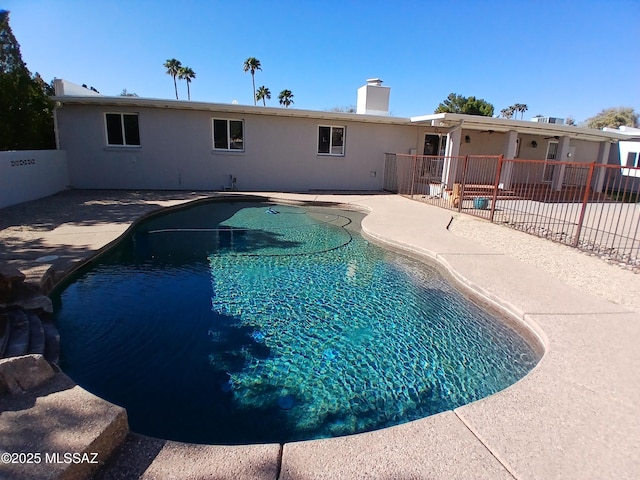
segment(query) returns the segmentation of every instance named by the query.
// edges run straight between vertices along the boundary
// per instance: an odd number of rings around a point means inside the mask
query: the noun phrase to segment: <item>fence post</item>
[[[498,159],[496,174],[494,182],[494,189],[491,206],[490,216],[489,220],[493,223],[494,219],[495,207],[497,199],[499,182],[500,182],[501,172],[503,164],[504,156],[501,154]]]
[[[464,158],[463,166],[463,170],[461,182],[460,193],[460,197],[458,207],[458,211],[461,212],[463,203],[467,172],[469,155],[467,154]]]
[[[417,155],[413,155],[413,165],[411,181],[410,196],[413,199],[415,180],[416,169],[417,163]]]
[[[585,192],[583,198],[582,207],[577,227],[576,235],[573,242],[573,247],[578,247],[582,227],[591,190],[591,184],[594,170],[595,166],[595,162],[590,164],[587,178]]]

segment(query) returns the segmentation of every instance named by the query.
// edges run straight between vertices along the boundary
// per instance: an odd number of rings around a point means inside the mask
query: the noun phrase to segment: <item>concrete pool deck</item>
[[[305,479],[366,478],[566,479],[637,478],[640,462],[640,315],[633,303],[625,306],[568,285],[564,280],[562,258],[556,258],[560,272],[557,276],[502,251],[446,230],[452,215],[449,211],[393,195],[375,194],[301,194],[251,193],[271,199],[333,202],[370,211],[362,223],[363,233],[380,242],[423,256],[447,269],[455,279],[532,329],[544,345],[546,352],[536,368],[516,384],[485,399],[417,421],[382,430],[352,436],[279,445],[223,446],[192,445],[131,436],[99,478],[226,478]],[[48,198],[0,210],[0,262],[21,269],[31,281],[38,281],[51,267],[60,273],[68,270],[120,236],[136,218],[158,209],[222,193],[69,191]],[[640,276],[626,271],[626,294],[639,297]],[[35,261],[46,255],[59,256],[51,265]],[[529,236],[512,231],[514,244]],[[473,219],[479,229],[484,229],[486,222]],[[0,413],[0,431],[7,416]],[[585,264],[600,260],[584,256]],[[592,264],[581,270],[587,276]]]

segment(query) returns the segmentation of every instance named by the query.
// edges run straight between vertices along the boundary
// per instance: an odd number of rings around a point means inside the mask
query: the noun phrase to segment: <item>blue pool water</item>
[[[81,386],[127,409],[132,430],[152,436],[190,442],[226,444],[287,441],[344,435],[386,427],[448,410],[484,397],[513,384],[533,368],[538,359],[534,350],[502,321],[472,303],[432,267],[373,245],[359,235],[360,213],[329,208],[241,202],[227,203],[213,202],[151,218],[141,224],[120,245],[78,273],[54,293],[55,319],[62,337],[62,369]]]

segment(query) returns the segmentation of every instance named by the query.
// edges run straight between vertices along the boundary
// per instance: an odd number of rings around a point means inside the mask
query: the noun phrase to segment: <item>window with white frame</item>
[[[340,156],[344,155],[345,137],[345,126],[319,126],[318,133],[318,154]]]
[[[225,150],[242,151],[244,150],[243,121],[234,119],[213,119],[213,138],[214,150]]]
[[[140,146],[140,138],[138,114],[122,113],[106,113],[105,117],[107,140],[107,145],[112,146]]]
[[[627,157],[626,166],[631,167],[640,167],[640,153],[638,152],[628,152]]]

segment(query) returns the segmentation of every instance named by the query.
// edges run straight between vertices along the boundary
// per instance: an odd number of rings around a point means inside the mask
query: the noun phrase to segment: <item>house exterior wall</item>
[[[519,154],[517,158],[531,160],[544,160],[546,152],[547,141],[537,135],[520,134],[519,137],[520,144],[519,149]],[[537,146],[533,147],[531,143],[535,141]]]
[[[619,169],[612,169],[608,170],[608,176],[610,177],[605,180],[605,184],[609,186],[613,186],[618,189],[629,191],[636,191],[640,190],[640,170],[632,168],[621,168]],[[640,140],[631,140],[629,141],[621,141],[611,147],[608,160],[608,164],[613,165],[619,165],[623,167],[627,166],[629,154],[635,153],[640,168]]]
[[[575,149],[571,158],[562,159],[566,161],[589,164],[594,162],[598,163],[598,156],[600,144],[599,143],[576,139],[572,139],[570,145],[575,148]]]
[[[541,183],[543,178],[544,168],[544,164],[540,163],[532,164],[525,164],[517,163],[513,165],[512,174],[512,182],[517,183]]]
[[[459,154],[460,156],[471,155],[498,155],[502,154],[505,141],[506,134],[499,132],[492,132],[492,133],[475,130],[471,130],[463,129],[461,136],[462,140],[460,147]],[[466,136],[469,136],[471,142],[467,143],[464,140]]]
[[[466,143],[462,142],[460,148],[460,155],[498,155],[503,154],[505,138],[506,134],[499,132],[490,133],[471,130],[463,130],[462,137],[470,136],[470,143]],[[550,139],[537,135],[518,134],[518,138],[520,143],[518,158],[530,160],[545,160],[546,148],[549,141],[559,141],[559,139]],[[570,139],[570,147],[576,147],[572,157],[558,160],[586,163],[597,161],[599,147],[599,143],[595,142],[577,139]],[[537,147],[532,147],[532,141],[537,141]]]
[[[473,157],[475,155],[499,155],[504,153],[506,137],[507,134],[500,132],[485,132],[465,129],[462,133],[462,141],[460,145],[460,155]],[[527,160],[544,160],[546,156],[548,143],[552,140],[558,142],[562,139],[551,139],[538,135],[518,134],[520,146],[517,158]],[[562,159],[563,161],[589,164],[598,160],[599,142],[595,142],[577,139],[571,139],[567,150],[571,152],[572,156]],[[495,160],[489,159],[472,159],[469,163],[466,176],[467,182],[487,184],[495,182]],[[514,183],[538,183],[543,181],[544,164],[514,164],[509,173],[509,180]],[[575,168],[571,167],[562,183],[569,184],[584,184],[585,169],[579,167]],[[463,170],[463,162],[459,161],[457,165],[456,177],[457,181],[461,181]],[[471,139],[467,144],[464,140],[467,135]],[[538,146],[531,146],[534,140]]]
[[[60,148],[67,150],[71,185],[75,188],[152,189],[187,189],[218,190],[230,184],[230,178],[235,177],[238,190],[292,191],[323,190],[382,190],[385,152],[408,151],[415,146],[416,127],[411,125],[396,125],[268,115],[239,114],[151,107],[136,107],[66,104],[57,112]],[[106,147],[105,113],[138,113],[141,147]],[[244,152],[213,150],[212,118],[244,120]],[[345,127],[345,152],[343,156],[318,155],[318,129],[320,125]]]
[[[58,150],[35,150],[33,151],[16,151],[0,152],[0,208],[45,197],[66,189],[69,184],[69,178],[67,168],[66,152]]]
[[[488,155],[494,156],[502,154],[506,137],[506,133],[496,132],[483,132],[475,130],[469,130],[463,129],[461,136],[461,141],[459,155],[464,156],[469,155],[470,157]],[[476,159],[470,159],[467,167],[466,182],[474,184],[493,184],[495,180],[497,161],[494,159]],[[460,161],[457,164],[456,177],[460,182],[463,176],[464,162]],[[470,137],[470,142],[466,144],[465,139],[466,135]]]

